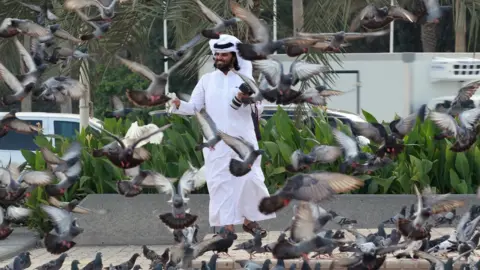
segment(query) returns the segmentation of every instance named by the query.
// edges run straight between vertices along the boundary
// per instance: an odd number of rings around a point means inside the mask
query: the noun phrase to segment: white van
[[[48,135],[58,135],[69,138],[73,137],[79,129],[80,123],[80,116],[77,114],[51,113],[37,112],[17,112],[16,114],[17,118],[28,122],[33,125],[40,123],[43,130],[43,134]],[[33,140],[35,138],[31,135],[21,134],[10,130],[7,135],[0,139],[0,161],[3,165],[8,164],[11,157],[12,163],[22,164],[25,160],[21,152],[21,149],[33,151],[37,150],[39,148]],[[90,118],[89,125],[96,130],[103,127],[103,122],[95,118]],[[9,112],[0,112],[0,120],[3,116]],[[50,139],[55,143],[55,138]]]

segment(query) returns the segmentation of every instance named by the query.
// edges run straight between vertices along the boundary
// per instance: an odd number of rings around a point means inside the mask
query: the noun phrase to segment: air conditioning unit
[[[465,81],[476,80],[480,79],[480,60],[472,58],[453,58],[433,57],[430,68],[430,77],[432,82],[443,81]]]

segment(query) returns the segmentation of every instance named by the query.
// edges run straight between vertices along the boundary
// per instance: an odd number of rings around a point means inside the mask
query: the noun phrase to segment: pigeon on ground
[[[406,210],[407,206],[403,206],[400,211],[399,213],[398,213],[394,216],[389,219],[384,221],[383,223],[386,224],[396,224],[396,221],[400,218],[406,219]]]
[[[52,260],[34,269],[39,270],[60,270],[65,260],[65,258],[69,255],[65,253],[64,253],[61,255],[57,258],[58,259]]]
[[[101,252],[97,252],[94,260],[88,263],[82,270],[102,270],[103,267],[102,254]]]
[[[115,266],[105,267],[104,270],[131,270],[135,265],[135,263],[140,254],[136,253],[134,254],[133,254],[129,260],[121,264]]]

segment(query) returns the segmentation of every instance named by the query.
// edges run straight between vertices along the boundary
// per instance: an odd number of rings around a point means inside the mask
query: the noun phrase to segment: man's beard
[[[226,63],[222,62],[220,65],[218,62],[215,62],[215,67],[221,71],[224,72],[228,71],[231,69],[232,63],[230,62],[231,63]]]

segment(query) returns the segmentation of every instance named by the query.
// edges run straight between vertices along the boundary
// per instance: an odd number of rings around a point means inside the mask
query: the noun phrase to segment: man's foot
[[[235,233],[234,227],[232,226],[225,226],[223,227],[225,232],[230,232]]]
[[[251,234],[253,236],[255,236],[256,231],[260,231],[262,238],[265,238],[267,235],[267,231],[260,227],[260,225],[256,222],[250,222],[247,224],[243,224],[243,226],[242,226],[244,231]]]

